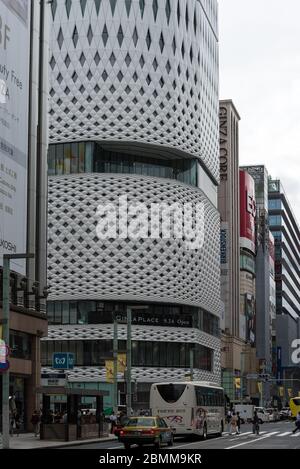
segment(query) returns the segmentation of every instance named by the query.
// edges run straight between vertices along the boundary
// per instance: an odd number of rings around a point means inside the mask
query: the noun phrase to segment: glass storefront
[[[48,171],[49,175],[61,175],[81,173],[107,173],[136,174],[161,178],[175,179],[193,186],[197,186],[197,171],[198,165],[196,159],[183,159],[173,158],[165,159],[155,155],[149,155],[145,156],[137,151],[133,154],[117,151],[111,151],[107,149],[95,142],[81,142],[77,143],[53,144],[49,146],[48,159]]]
[[[160,305],[150,304],[148,305],[142,305],[140,311],[136,305],[132,313],[132,325],[139,325],[196,328],[213,336],[220,337],[220,331],[219,318],[199,308],[186,306]],[[113,315],[115,312],[118,323],[126,323],[126,315],[127,305],[124,303],[113,303],[87,300],[85,301],[48,301],[47,306],[47,310],[49,325],[68,324],[77,324],[81,325],[94,324],[111,324],[113,321]]]
[[[209,371],[213,371],[213,358],[214,354],[213,350],[198,344],[165,342],[136,341],[132,341],[132,366],[141,367],[159,367],[190,368],[190,350],[194,349],[194,368]],[[57,340],[53,341],[51,340],[41,342],[42,362],[42,366],[51,366],[53,353],[68,352],[75,354],[75,366],[104,366],[106,359],[112,358],[113,340]],[[126,349],[126,341],[120,340],[118,342],[119,351],[123,353]]]

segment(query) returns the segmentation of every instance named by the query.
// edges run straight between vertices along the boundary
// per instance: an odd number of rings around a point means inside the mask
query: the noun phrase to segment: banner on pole
[[[127,364],[126,357],[126,353],[120,353],[119,355],[118,353],[117,364],[117,369],[118,373],[124,373],[126,368],[126,362]]]
[[[241,389],[241,378],[235,378],[235,388],[237,389]]]
[[[114,361],[112,360],[107,360],[105,361],[106,377],[106,382],[109,383],[113,383],[114,373]]]
[[[262,392],[262,382],[258,382],[257,384],[258,390],[261,395]]]

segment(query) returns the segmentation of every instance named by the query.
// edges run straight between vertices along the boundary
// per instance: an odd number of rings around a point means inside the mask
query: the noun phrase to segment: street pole
[[[3,256],[3,322],[2,337],[4,341],[6,346],[9,347],[9,314],[10,300],[9,296],[10,286],[10,258],[7,256]],[[2,445],[3,449],[9,449],[9,387],[10,377],[9,370],[8,370],[2,374]]]
[[[127,307],[127,416],[131,418],[131,399],[132,395],[131,394],[131,354],[132,350],[131,337],[131,332],[132,312],[131,307]]]
[[[190,380],[193,381],[194,369],[194,350],[191,346],[190,353]]]
[[[118,357],[118,328],[115,311],[114,313],[113,322],[113,410],[115,414],[116,415],[117,415],[118,409],[118,383],[117,379]]]
[[[10,295],[10,260],[15,259],[26,259],[33,258],[34,254],[3,254],[3,299],[2,303],[3,317],[2,324],[3,322],[2,334],[5,345],[9,348],[9,331]],[[2,449],[9,449],[9,391],[10,377],[9,370],[8,370],[2,374]]]
[[[245,356],[244,352],[241,352],[241,370],[240,385],[241,389],[240,390],[241,394],[240,395],[240,403],[243,404],[243,385],[244,381],[243,377],[244,373],[244,356]]]

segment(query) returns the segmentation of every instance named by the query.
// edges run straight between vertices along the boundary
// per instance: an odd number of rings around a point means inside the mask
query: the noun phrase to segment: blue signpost
[[[74,354],[72,353],[54,353],[53,355],[53,359],[52,368],[55,369],[65,370],[68,369],[73,369],[74,365]]]

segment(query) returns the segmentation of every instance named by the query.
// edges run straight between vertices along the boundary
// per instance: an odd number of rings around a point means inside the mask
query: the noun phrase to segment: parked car
[[[279,412],[278,409],[274,408],[267,408],[266,411],[269,415],[269,421],[272,422],[276,422],[280,420]]]
[[[164,443],[171,447],[173,444],[173,431],[161,417],[150,417],[140,416],[138,417],[132,417],[128,419],[127,425],[120,430],[119,439],[124,445],[125,449],[130,449],[131,445],[137,444],[137,445],[141,446],[145,444],[153,444],[156,448],[160,448]]]
[[[280,412],[280,420],[286,420],[290,417],[291,413],[291,411],[289,407],[284,407]]]

